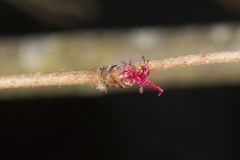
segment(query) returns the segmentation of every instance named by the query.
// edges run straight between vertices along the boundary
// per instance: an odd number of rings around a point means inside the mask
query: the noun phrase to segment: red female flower
[[[130,63],[122,62],[123,64],[120,70],[121,80],[125,84],[132,84],[136,83],[140,86],[139,91],[142,95],[143,91],[143,86],[146,85],[154,89],[159,92],[158,96],[160,96],[164,91],[164,90],[151,82],[148,78],[149,78],[150,70],[148,65],[149,61],[150,60],[145,60],[144,56],[143,58],[142,56],[143,60],[143,64],[139,64],[139,66],[137,66],[131,63],[131,58],[129,62]]]

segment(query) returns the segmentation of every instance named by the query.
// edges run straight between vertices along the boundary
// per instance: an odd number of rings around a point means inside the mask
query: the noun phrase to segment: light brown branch
[[[99,76],[96,71],[72,71],[68,72],[64,72],[44,73],[26,74],[16,75],[6,76],[0,77],[0,89],[17,88],[23,88],[21,87],[27,88],[31,87],[52,86],[72,85],[83,84],[95,84],[99,83]]]
[[[101,83],[103,83],[101,74],[99,69],[89,71],[75,71],[65,72],[43,73],[28,74],[16,75],[6,76],[0,77],[0,89],[19,88],[25,87],[26,88],[30,87],[53,86],[72,85],[87,84],[96,85],[100,89],[104,90],[105,85]],[[152,60],[148,63],[151,70],[163,70],[172,69],[191,66],[198,65],[218,63],[236,62],[240,62],[240,51],[235,51],[231,52],[227,52],[213,53],[193,55],[182,56],[174,58],[170,58],[157,60]],[[136,65],[142,62],[137,62]]]
[[[174,69],[183,67],[187,67],[191,66],[207,64],[219,63],[236,62],[240,62],[240,51],[233,51],[231,52],[223,52],[213,53],[203,54],[191,55],[183,56],[172,58],[168,58],[160,60],[154,60],[150,61],[150,69],[153,70],[161,70]]]

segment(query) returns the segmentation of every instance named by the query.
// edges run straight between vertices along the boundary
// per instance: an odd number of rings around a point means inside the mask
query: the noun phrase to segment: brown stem
[[[99,69],[89,71],[79,71],[61,72],[45,73],[25,74],[5,76],[0,77],[0,89],[21,88],[48,86],[76,85],[83,84],[87,84],[96,85],[100,90],[105,90],[105,84],[103,84],[103,78],[101,74]],[[158,60],[153,60],[149,61],[149,66],[151,70],[163,70],[172,69],[191,66],[207,64],[219,63],[236,62],[240,62],[240,51],[235,51],[231,52],[225,52],[213,53],[193,55],[182,56],[173,58],[162,59]],[[141,63],[137,62],[136,65]]]
[[[0,77],[0,89],[17,88],[23,88],[21,87],[27,88],[31,87],[52,86],[72,85],[85,84],[98,84],[100,81],[99,76],[96,71],[71,71],[69,72],[63,72],[43,73],[27,74],[13,75]]]
[[[151,70],[161,70],[174,69],[184,67],[199,65],[208,64],[219,63],[236,62],[240,62],[240,51],[235,51],[231,52],[223,52],[213,53],[203,54],[191,55],[183,56],[172,58],[168,58],[160,60],[154,60],[150,61],[149,65]]]

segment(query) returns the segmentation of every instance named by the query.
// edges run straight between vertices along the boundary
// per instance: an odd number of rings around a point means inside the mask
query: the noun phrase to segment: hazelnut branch
[[[50,86],[75,85],[86,84],[94,85],[101,90],[105,90],[107,86],[124,87],[128,86],[125,84],[115,85],[120,82],[118,80],[121,76],[118,68],[122,66],[113,65],[118,67],[115,70],[111,65],[107,68],[112,68],[111,71],[106,72],[104,77],[103,75],[103,71],[106,71],[106,67],[101,68],[89,71],[76,71],[62,72],[44,73],[22,74],[18,75],[0,76],[0,89],[23,88],[37,87]],[[173,58],[169,58],[156,60],[151,60],[147,63],[150,71],[159,70],[163,70],[200,65],[217,63],[240,62],[240,51],[233,51],[231,52],[226,52],[212,53],[193,55],[182,56]],[[141,62],[137,62],[132,65],[138,66],[144,63]],[[108,78],[108,74],[110,74],[110,78]],[[118,76],[116,79],[116,74]]]

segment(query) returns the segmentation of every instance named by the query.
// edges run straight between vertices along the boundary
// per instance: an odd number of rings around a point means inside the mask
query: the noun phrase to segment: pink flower
[[[150,70],[148,64],[150,62],[143,57],[142,56],[143,60],[143,64],[139,64],[139,66],[137,66],[131,63],[131,58],[129,62],[130,63],[121,62],[123,63],[123,67],[122,65],[120,72],[122,78],[122,82],[123,80],[126,84],[126,82],[130,84],[136,83],[140,86],[139,91],[142,95],[143,91],[143,86],[146,85],[154,89],[159,92],[158,96],[160,96],[164,91],[163,89],[154,84],[149,80],[148,80],[150,72]]]

